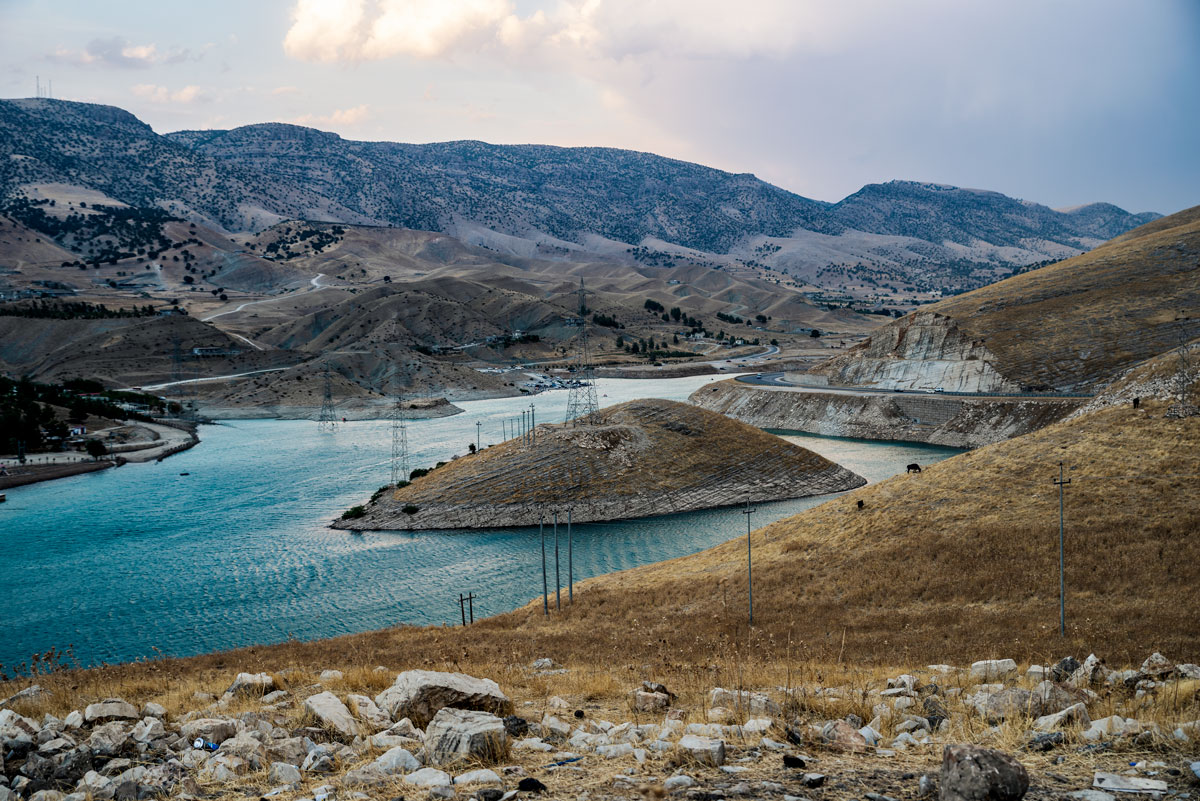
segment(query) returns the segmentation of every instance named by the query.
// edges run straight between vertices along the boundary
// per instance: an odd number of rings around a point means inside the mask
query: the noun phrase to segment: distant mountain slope
[[[1038,269],[921,309],[876,331],[867,341],[813,369],[836,383],[994,391],[1030,386],[1085,390],[1112,380],[1124,370],[1200,336],[1200,206],[1149,223],[1083,255]]]
[[[79,184],[133,205],[158,205],[184,218],[216,222],[230,231],[257,231],[288,218],[397,226],[455,233],[482,228],[512,237],[624,252],[623,246],[655,241],[720,255],[756,237],[791,237],[800,232],[833,236],[833,251],[859,252],[862,243],[847,243],[840,235],[853,231],[907,238],[886,246],[902,260],[925,260],[919,252],[951,242],[974,247],[970,258],[993,258],[1005,263],[1025,263],[1081,251],[1148,219],[1101,203],[1063,213],[995,193],[908,182],[872,185],[834,205],[803,198],[755,178],[645,153],[605,148],[565,148],[535,145],[502,146],[470,141],[419,145],[345,140],[335,134],[274,122],[226,131],[186,131],[160,136],[127,112],[110,107],[42,99],[0,101],[0,193],[10,197],[24,185],[48,182]],[[1018,252],[995,254],[988,250],[1019,245]]]

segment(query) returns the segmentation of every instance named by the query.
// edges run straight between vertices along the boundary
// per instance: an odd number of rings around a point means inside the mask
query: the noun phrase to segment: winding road
[[[939,392],[931,390],[922,390],[863,387],[815,386],[794,383],[787,380],[785,372],[766,372],[750,375],[739,376],[733,380],[763,388],[784,391],[868,396],[877,394],[894,395],[910,395],[924,397],[942,397],[958,399],[967,398],[985,400],[1010,400],[1017,398],[1032,400],[1061,400],[1065,398],[1075,398],[1086,399],[1094,396],[1081,394],[1029,393],[999,394],[993,393]]]

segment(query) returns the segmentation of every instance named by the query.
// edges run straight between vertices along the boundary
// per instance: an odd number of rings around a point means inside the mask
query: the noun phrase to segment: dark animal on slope
[[[916,463],[912,463],[907,466],[907,473],[921,473],[922,471],[920,465]]]

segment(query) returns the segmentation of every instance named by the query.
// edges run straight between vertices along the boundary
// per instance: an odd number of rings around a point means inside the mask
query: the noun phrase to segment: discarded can
[[[205,740],[202,738],[197,738],[193,743],[193,748],[212,751],[218,751],[219,745]]]

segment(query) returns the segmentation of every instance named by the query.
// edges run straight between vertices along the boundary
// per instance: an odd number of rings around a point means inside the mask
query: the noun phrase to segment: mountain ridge
[[[58,182],[93,189],[133,206],[157,206],[187,220],[214,225],[228,232],[259,232],[288,218],[446,232],[467,242],[516,253],[541,246],[656,262],[680,253],[693,258],[716,254],[714,263],[774,269],[810,281],[821,267],[866,267],[884,281],[899,281],[895,291],[972,288],[996,279],[997,271],[1078,254],[1159,216],[1153,213],[1132,214],[1108,203],[1085,204],[1065,212],[994,192],[912,180],[872,184],[835,203],[810,199],[754,177],[644,152],[612,148],[541,145],[495,145],[473,139],[424,144],[356,141],[310,127],[270,122],[213,131],[184,130],[160,135],[129,112],[114,107],[44,99],[0,100],[0,197],[9,202],[28,186]]]

